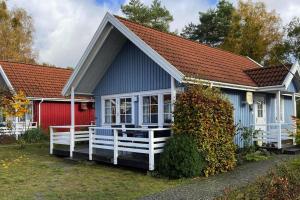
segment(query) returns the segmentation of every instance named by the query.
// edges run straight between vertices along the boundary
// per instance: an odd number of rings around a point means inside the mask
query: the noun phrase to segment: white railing
[[[296,129],[295,124],[291,123],[269,123],[267,124],[254,124],[251,126],[257,130],[258,130],[258,134],[257,134],[253,137],[253,141],[256,141],[262,144],[272,144],[276,145],[277,148],[280,149],[282,148],[282,141],[285,140],[292,140],[294,145],[295,143],[295,133]]]
[[[35,128],[37,128],[37,122],[14,122],[9,126],[5,123],[1,123],[2,127],[0,127],[0,134],[9,135],[15,135],[17,140],[22,133],[23,135],[26,131],[27,130]]]
[[[170,128],[122,128],[117,128],[95,127],[89,127],[89,160],[93,160],[93,149],[104,149],[113,150],[113,162],[116,166],[118,163],[118,157],[119,151],[135,153],[148,154],[149,156],[149,170],[154,170],[155,163],[154,159],[154,155],[162,152],[167,140],[170,136],[163,136],[163,133],[159,136],[155,136],[155,133],[166,131],[170,134]]]
[[[55,144],[62,145],[68,145],[70,149],[70,157],[72,157],[76,142],[87,141],[89,141],[89,127],[93,126],[95,125],[77,125],[73,128],[72,126],[51,126],[49,127],[50,131],[50,154],[53,154],[53,149]],[[84,129],[85,128],[87,130],[81,130],[77,131],[74,129],[78,128],[77,129],[83,128]]]

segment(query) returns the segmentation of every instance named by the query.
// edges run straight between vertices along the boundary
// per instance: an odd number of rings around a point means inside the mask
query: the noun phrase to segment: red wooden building
[[[73,70],[62,68],[28,64],[18,63],[14,62],[0,61],[0,86],[6,87],[13,91],[23,91],[31,102],[29,109],[30,111],[25,117],[25,119],[19,119],[19,121],[28,121],[37,122],[43,129],[47,129],[51,125],[70,125],[71,117],[71,104],[70,99],[61,95],[61,92],[65,84],[71,75]],[[76,125],[88,125],[94,122],[95,115],[94,112],[94,100],[88,98],[82,97],[75,100],[75,119]],[[4,121],[1,116],[0,121]]]

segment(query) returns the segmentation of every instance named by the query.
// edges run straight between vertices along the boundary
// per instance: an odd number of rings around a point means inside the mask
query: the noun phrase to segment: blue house
[[[172,113],[176,95],[183,91],[185,84],[205,84],[211,87],[220,88],[234,106],[234,115],[235,123],[245,127],[251,127],[261,130],[259,135],[254,138],[260,145],[267,145],[281,149],[283,144],[293,141],[292,133],[293,123],[291,116],[296,115],[296,98],[300,89],[299,64],[268,67],[264,67],[250,58],[233,54],[229,52],[194,42],[169,33],[164,33],[107,13],[104,18],[71,77],[61,93],[66,96],[71,95],[71,100],[76,95],[83,95],[95,97],[96,125],[85,132],[83,131],[77,133],[76,129],[74,111],[72,111],[72,123],[69,129],[69,136],[66,132],[63,139],[53,126],[51,130],[51,154],[55,149],[54,144],[70,144],[70,157],[75,156],[77,152],[75,145],[77,141],[89,141],[89,148],[85,152],[91,160],[98,159],[117,164],[127,164],[131,158],[131,165],[142,165],[140,161],[145,160],[148,169],[153,170],[155,166],[155,158],[162,152],[165,142],[170,135],[170,128],[173,118]],[[236,145],[243,146],[242,141],[238,133],[235,139]]]

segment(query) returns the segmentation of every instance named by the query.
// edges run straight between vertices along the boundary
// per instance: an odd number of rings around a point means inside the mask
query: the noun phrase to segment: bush
[[[164,149],[164,151],[161,155],[158,170],[161,175],[166,176],[170,178],[175,178],[190,177],[199,176],[202,172],[204,168],[205,164],[205,160],[200,153],[197,148],[197,144],[191,136],[183,135],[176,135],[169,139]]]
[[[22,136],[21,134],[20,140],[26,141],[24,142],[26,143],[36,143],[44,141],[47,139],[46,134],[41,130],[43,129],[36,128],[34,129],[30,129],[26,131]]]
[[[188,86],[185,92],[178,97],[175,105],[174,118],[175,119],[173,129],[175,134],[184,134],[192,136],[195,138],[199,150],[204,153],[207,166],[204,171],[206,176],[231,170],[235,167],[236,163],[235,153],[236,147],[234,144],[235,129],[233,117],[233,105],[223,96],[219,90],[197,85],[195,86]]]

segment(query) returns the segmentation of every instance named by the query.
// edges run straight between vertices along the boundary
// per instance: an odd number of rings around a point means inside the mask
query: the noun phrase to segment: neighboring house
[[[172,121],[172,112],[177,93],[181,92],[186,84],[206,84],[212,87],[220,88],[234,106],[234,122],[244,127],[252,127],[265,131],[255,139],[262,144],[268,144],[278,148],[282,148],[282,141],[293,139],[284,130],[290,129],[292,125],[291,116],[296,114],[296,96],[300,89],[299,68],[298,62],[291,66],[264,67],[247,57],[241,56],[219,49],[188,40],[172,34],[161,32],[110,14],[106,14],[101,24],[70,79],[64,88],[63,95],[89,95],[95,99],[96,121],[96,127],[90,129],[90,140],[89,151],[90,159],[99,159],[98,155],[105,151],[110,155],[107,160],[113,159],[113,164],[124,163],[125,158],[129,159],[127,153],[123,154],[119,152],[131,152],[133,156],[138,153],[149,155],[148,165],[150,170],[154,170],[154,155],[161,152],[166,138],[170,135],[170,125]],[[237,134],[235,141],[238,145],[242,146],[240,134]],[[70,155],[73,156],[72,152],[75,148],[70,148]],[[51,147],[51,153],[53,147],[54,141]],[[54,133],[54,137],[59,137]],[[74,146],[72,142],[70,146]]]
[[[1,85],[15,92],[22,91],[26,94],[26,97],[30,100],[29,111],[23,119],[15,119],[14,122],[21,123],[26,122],[28,123],[33,122],[47,131],[50,125],[70,125],[70,116],[71,111],[70,100],[61,95],[61,91],[67,81],[71,75],[73,70],[64,68],[52,67],[19,63],[14,62],[0,61],[0,85]],[[94,121],[94,112],[93,99],[89,98],[80,98],[75,100],[76,102],[76,123],[83,125],[83,124],[87,125]],[[1,114],[0,121],[6,121]]]

